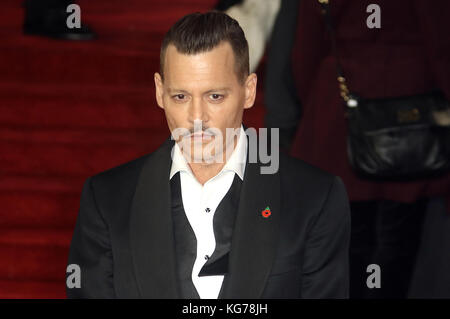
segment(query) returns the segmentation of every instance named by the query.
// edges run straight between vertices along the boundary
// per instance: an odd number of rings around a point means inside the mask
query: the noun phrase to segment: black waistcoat
[[[196,256],[197,245],[195,234],[186,216],[183,205],[181,192],[180,173],[178,172],[172,178],[170,182],[171,192],[171,205],[175,245],[175,249],[177,276],[181,298],[192,299],[198,299],[199,295],[192,281],[191,275]],[[200,271],[199,276],[218,275],[225,275],[224,280],[226,280],[228,271],[228,261],[234,224],[238,208],[242,181],[236,173],[233,182],[227,193],[217,207],[213,220],[213,225],[216,242],[215,250]],[[198,212],[206,214],[208,212]]]

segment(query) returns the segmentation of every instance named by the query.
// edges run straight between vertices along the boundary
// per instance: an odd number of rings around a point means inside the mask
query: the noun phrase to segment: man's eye
[[[219,94],[211,94],[210,97],[212,100],[219,100],[223,98],[223,95]]]
[[[186,97],[185,96],[184,94],[178,94],[173,97],[177,100],[182,100]]]

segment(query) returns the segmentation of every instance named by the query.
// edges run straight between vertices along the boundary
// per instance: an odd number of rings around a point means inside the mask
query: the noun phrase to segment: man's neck
[[[224,162],[222,163],[190,163],[188,164],[190,167],[197,181],[203,185],[210,179],[217,175],[222,169],[225,165],[226,163]]]
[[[218,162],[218,161],[210,163],[203,162],[199,163],[192,162],[188,164],[190,167],[194,176],[201,185],[203,185],[209,180],[218,174],[222,170],[225,165],[227,161],[226,152],[221,153],[222,158],[222,162]],[[233,143],[233,152],[235,151],[239,137],[235,137]]]

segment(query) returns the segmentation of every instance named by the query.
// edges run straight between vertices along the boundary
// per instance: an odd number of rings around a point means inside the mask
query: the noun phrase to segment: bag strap
[[[350,93],[343,72],[341,63],[337,52],[336,37],[333,25],[332,16],[331,18],[329,0],[318,0],[318,1],[322,8],[322,13],[325,17],[325,21],[331,40],[331,47],[332,53],[336,61],[336,66],[337,80],[340,92],[340,95],[348,107],[357,107],[358,103],[357,99]]]

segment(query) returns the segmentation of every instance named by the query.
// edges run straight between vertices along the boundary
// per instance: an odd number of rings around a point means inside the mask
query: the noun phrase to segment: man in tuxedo
[[[188,14],[173,25],[165,37],[161,46],[160,71],[154,75],[157,104],[164,110],[171,135],[155,152],[88,178],[83,188],[79,212],[71,245],[68,264],[80,267],[80,285],[68,285],[67,296],[75,298],[348,298],[348,253],[350,234],[350,214],[346,190],[340,178],[275,150],[277,139],[271,139],[271,157],[279,160],[276,170],[268,173],[263,170],[265,163],[255,150],[265,143],[261,137],[256,144],[242,124],[243,111],[255,103],[257,75],[249,72],[248,45],[243,32],[235,20],[220,12]]]

